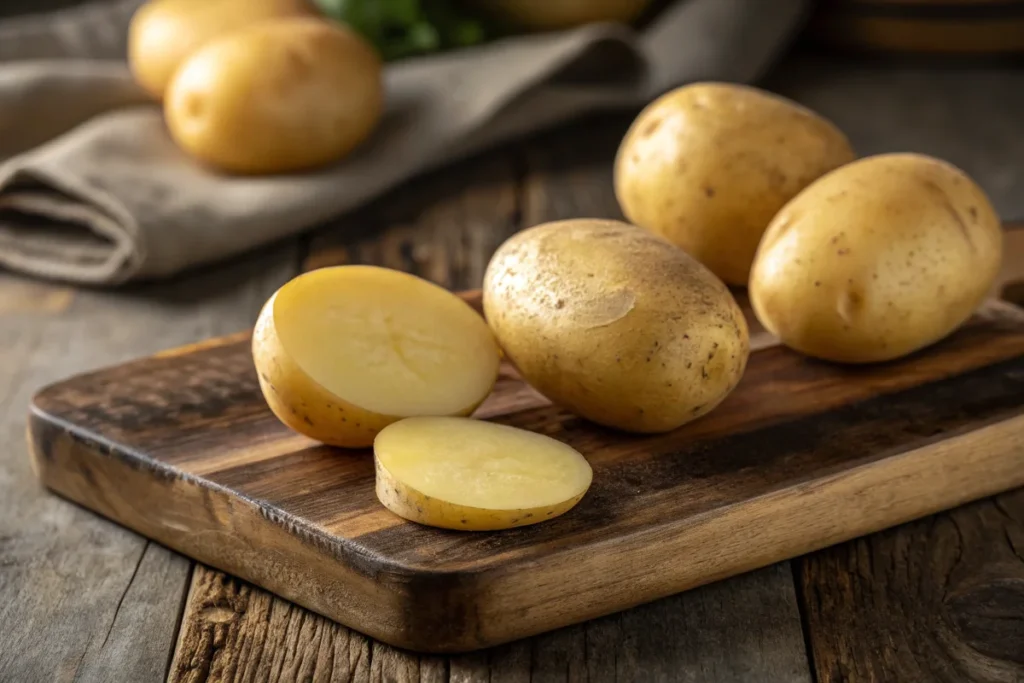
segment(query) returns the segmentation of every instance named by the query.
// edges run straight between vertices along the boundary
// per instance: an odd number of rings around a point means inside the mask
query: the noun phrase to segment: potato
[[[485,272],[483,299],[485,315],[501,346],[527,382],[553,401],[594,422],[636,433],[669,431],[712,410],[732,391],[742,376],[749,352],[748,330],[743,314],[727,288],[696,260],[664,240],[634,226],[611,220],[575,219],[539,225],[513,236],[498,249]]]
[[[166,93],[165,112],[170,133],[179,146],[203,162],[220,169],[240,173],[279,173],[316,167],[342,158],[369,136],[379,121],[384,103],[380,60],[372,47],[358,35],[340,25],[317,19],[283,19],[250,26],[210,43],[191,56],[177,72]]]
[[[1002,246],[1001,222],[981,189],[958,169],[942,161],[917,154],[887,154],[863,159],[825,175],[787,204],[770,225],[761,244],[752,271],[749,292],[754,311],[762,324],[785,344],[808,355],[839,362],[864,363],[894,359],[938,341],[963,323],[981,302],[999,272]]]
[[[538,31],[564,29],[592,22],[612,22],[629,23],[636,19],[650,3],[650,0],[476,0],[485,8],[503,20],[517,27]]]
[[[579,502],[591,484],[593,470],[582,455],[569,446],[547,436],[504,425],[456,417],[416,417],[397,422],[383,429],[374,442],[377,497],[386,507],[403,518],[430,526],[466,530],[495,530],[535,524],[565,513]]]
[[[729,285],[746,286],[756,247],[770,220],[787,201],[821,175],[855,158],[848,140],[834,125],[812,112],[784,98],[746,86],[715,83],[701,83],[681,87],[660,97],[644,109],[628,130],[616,155],[614,175],[615,193],[625,216],[633,223],[662,236],[694,256]]]
[[[488,396],[498,376],[499,352],[494,337],[483,320],[469,305],[450,292],[417,277],[388,269],[368,266],[339,266],[312,271],[287,282],[266,303],[255,326],[252,349],[261,389],[272,411],[287,427],[324,443],[346,447],[368,447],[381,428],[409,416],[468,415]]]
[[[163,98],[167,86],[176,70],[187,57],[207,42],[250,24],[267,19],[295,16],[313,16],[314,12],[305,0],[151,0],[137,9],[130,23],[128,35],[128,62],[133,75],[138,84],[158,100]]]

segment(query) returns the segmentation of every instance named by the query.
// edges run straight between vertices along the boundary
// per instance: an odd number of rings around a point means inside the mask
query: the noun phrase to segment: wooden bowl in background
[[[806,38],[817,45],[848,51],[932,55],[975,55],[1000,56],[1024,54],[1024,0],[819,0],[807,27]]]

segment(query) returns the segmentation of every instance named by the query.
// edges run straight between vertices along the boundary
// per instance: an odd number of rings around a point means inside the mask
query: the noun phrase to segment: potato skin
[[[375,437],[382,429],[401,418],[373,413],[343,400],[327,390],[308,375],[284,350],[274,324],[274,295],[265,303],[253,331],[252,352],[261,390],[271,410],[280,421],[293,430],[325,444],[349,448],[361,448],[371,446]]]
[[[539,225],[513,236],[496,251],[484,277],[483,300],[485,315],[503,349],[527,381],[551,400],[596,423],[642,433],[669,431],[712,410],[731,392],[742,376],[749,353],[748,328],[741,310],[724,284],[689,255],[648,232],[618,221],[577,219]]]
[[[1002,256],[1002,234],[999,218],[982,190],[964,172],[945,162],[919,154],[888,154],[865,158],[825,175],[786,205],[769,226],[754,262],[749,289],[753,309],[764,326],[789,346],[811,356],[845,363],[867,363],[895,359],[934,343],[964,323],[985,297],[998,273]]]
[[[586,495],[585,491],[570,499],[554,505],[514,510],[487,509],[457,504],[431,497],[400,481],[375,457],[376,482],[375,489],[379,501],[387,508],[402,518],[435,527],[467,531],[482,531],[506,529],[530,525],[552,519],[572,509]]]
[[[305,0],[151,0],[136,10],[129,25],[128,40],[128,62],[135,81],[156,99],[161,100],[175,72],[188,56],[209,41],[247,25],[267,19],[296,16],[314,16],[314,12]]]
[[[620,146],[615,161],[615,193],[625,216],[633,223],[662,236],[694,256],[729,285],[746,286],[750,268],[760,238],[774,215],[786,202],[821,175],[854,159],[854,153],[844,134],[830,122],[792,101],[748,86],[717,83],[698,83],[673,90],[648,105],[631,125]]]
[[[356,33],[338,24],[319,19],[297,18],[258,23],[211,42],[190,57],[178,71],[167,90],[165,113],[170,133],[178,145],[200,161],[219,169],[236,173],[281,173],[318,167],[341,159],[367,138],[378,124],[383,108],[383,89],[380,59],[372,47]]]

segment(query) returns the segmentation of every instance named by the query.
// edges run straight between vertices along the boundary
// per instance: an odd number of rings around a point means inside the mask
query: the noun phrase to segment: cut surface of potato
[[[592,470],[585,458],[573,448],[547,436],[505,425],[457,417],[417,417],[399,421],[383,429],[374,442],[377,496],[386,507],[403,518],[430,526],[468,530],[493,530],[533,524],[563,514],[579,502],[591,484]]]
[[[369,446],[379,429],[403,417],[426,415],[467,415],[487,397],[496,380],[499,362],[498,346],[485,322],[467,303],[440,287],[412,275],[372,266],[342,266],[312,271],[285,284],[266,305],[254,335],[253,352],[263,391],[276,415],[295,430],[326,443],[347,446]]]

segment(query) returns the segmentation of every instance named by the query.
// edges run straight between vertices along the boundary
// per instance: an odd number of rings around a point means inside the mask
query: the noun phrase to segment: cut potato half
[[[573,448],[547,436],[505,425],[457,417],[419,417],[396,422],[380,432],[374,443],[377,497],[386,507],[403,518],[429,526],[465,530],[495,530],[535,524],[563,514],[579,503],[591,484],[593,471],[585,458]]]
[[[273,413],[290,428],[324,443],[346,447],[369,447],[378,432],[393,421],[412,416],[468,415],[488,396],[496,381],[499,363],[499,348],[484,320],[468,304],[447,290],[414,276],[389,269],[367,266],[342,266],[317,270],[297,277],[278,290],[265,305],[254,331],[253,354],[262,391]]]

